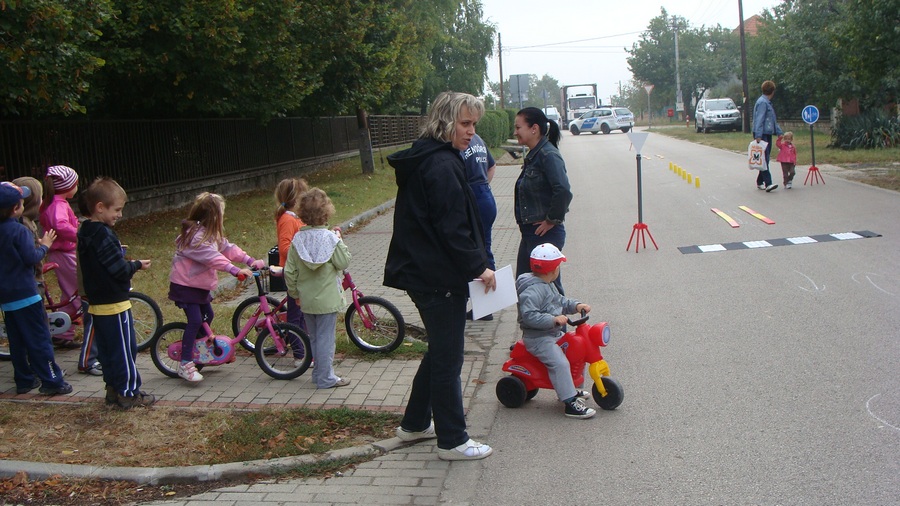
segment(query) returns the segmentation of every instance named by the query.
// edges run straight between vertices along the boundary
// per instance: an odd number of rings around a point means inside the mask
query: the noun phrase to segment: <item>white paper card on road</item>
[[[479,280],[472,281],[468,283],[473,315],[474,320],[503,309],[511,305],[516,304],[518,300],[515,285],[515,281],[511,265],[508,265],[495,271],[496,290],[484,292],[484,283]]]

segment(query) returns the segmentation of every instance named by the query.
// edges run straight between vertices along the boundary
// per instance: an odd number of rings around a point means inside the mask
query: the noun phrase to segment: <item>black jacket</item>
[[[410,148],[388,156],[389,164],[394,167],[398,190],[395,207],[393,232],[385,267],[384,285],[404,290],[468,295],[467,283],[482,273],[488,265],[481,229],[481,222],[473,194],[466,181],[465,168],[458,151],[449,143],[441,143],[432,139],[418,139]]]
[[[130,300],[130,279],[141,266],[140,261],[127,261],[124,257],[120,241],[111,228],[102,222],[86,221],[79,228],[77,238],[77,249],[82,278],[87,298],[92,305],[119,303]]]

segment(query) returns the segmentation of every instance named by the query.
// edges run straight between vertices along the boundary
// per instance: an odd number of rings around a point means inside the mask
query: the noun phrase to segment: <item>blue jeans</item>
[[[565,242],[566,234],[564,225],[560,224],[556,225],[542,236],[538,236],[535,232],[538,226],[531,224],[520,224],[521,239],[517,256],[516,277],[522,274],[531,272],[530,263],[530,255],[532,250],[541,244],[550,243],[554,245],[562,252]],[[565,294],[563,288],[560,275],[554,282],[560,294]]]
[[[484,244],[488,259],[488,267],[492,270],[496,270],[494,258],[491,248],[492,227],[497,215],[497,209],[496,202],[489,185],[487,183],[483,184],[470,185],[475,196],[482,226]]]
[[[466,320],[466,296],[447,293],[427,293],[408,291],[408,295],[415,304],[424,323],[428,339],[428,349],[424,355],[413,381],[409,401],[400,427],[412,431],[421,431],[428,427],[433,416],[438,448],[451,449],[468,441],[460,378],[464,355],[464,335]]]

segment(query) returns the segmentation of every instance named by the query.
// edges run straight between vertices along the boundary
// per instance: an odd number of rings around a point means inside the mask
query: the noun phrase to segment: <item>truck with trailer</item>
[[[560,87],[562,113],[561,117],[562,129],[567,129],[569,124],[586,112],[600,106],[600,102],[597,97],[597,84],[573,84]],[[572,88],[591,88],[590,92],[579,93],[577,89],[575,93],[569,93]]]

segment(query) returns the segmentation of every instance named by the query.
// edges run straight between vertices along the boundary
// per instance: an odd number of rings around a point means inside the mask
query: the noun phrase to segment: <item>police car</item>
[[[634,117],[632,113],[629,109],[622,107],[601,107],[603,108],[594,109],[585,113],[571,124],[569,128],[570,132],[574,135],[578,135],[582,132],[589,132],[593,134],[600,132],[608,134],[613,130],[620,130],[624,133],[628,132],[634,125]]]

